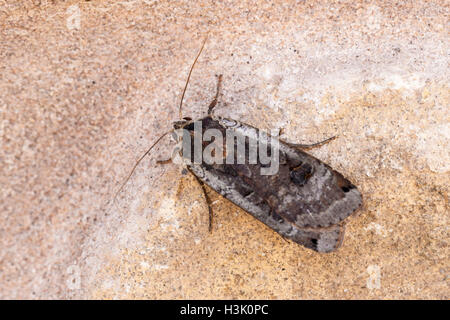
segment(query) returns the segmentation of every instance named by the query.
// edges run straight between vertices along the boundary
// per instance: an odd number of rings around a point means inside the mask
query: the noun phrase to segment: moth
[[[356,186],[342,175],[320,160],[308,154],[304,150],[328,142],[333,138],[311,145],[293,144],[265,135],[256,127],[231,119],[216,116],[213,112],[218,100],[222,76],[219,76],[215,98],[209,105],[207,116],[195,121],[187,117],[182,119],[181,112],[184,95],[194,67],[205,45],[206,38],[190,69],[180,102],[179,111],[181,120],[174,122],[174,129],[162,135],[138,160],[115,196],[120,192],[129,179],[140,162],[165,135],[175,131],[184,133],[176,136],[177,141],[183,145],[183,151],[179,147],[174,154],[178,155],[187,170],[192,173],[201,186],[209,209],[209,226],[211,231],[213,216],[210,199],[206,190],[206,185],[253,216],[286,239],[318,252],[331,252],[339,248],[343,240],[345,229],[345,219],[354,213],[362,204],[362,197]],[[203,135],[209,131],[226,138],[220,142],[216,137],[210,144],[201,139],[200,153],[204,152],[215,142],[217,148],[213,149],[216,162],[195,161],[195,140],[196,135]],[[265,148],[271,156],[276,155],[277,169],[273,174],[262,174],[268,165],[262,160],[260,151]],[[239,148],[237,137],[245,137],[240,142],[241,150],[245,150],[243,158],[237,161],[238,155],[234,150]],[[257,156],[250,161],[251,146],[256,146]]]

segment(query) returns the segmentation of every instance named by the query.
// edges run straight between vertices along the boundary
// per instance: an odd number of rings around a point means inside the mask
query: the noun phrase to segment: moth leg
[[[309,149],[321,146],[337,138],[337,136],[333,136],[331,137],[319,142],[311,144],[298,144],[286,142],[286,144],[287,144],[292,147],[302,149]]]
[[[172,159],[170,157],[169,159],[163,160],[157,160],[156,163],[162,165],[169,164],[167,163],[172,163]]]
[[[288,239],[289,238],[284,237],[286,236],[281,235],[282,239],[288,243],[290,243]]]
[[[194,174],[189,170],[195,178],[200,185],[202,189],[208,206],[209,214],[209,232],[212,232],[213,214],[211,205],[212,205],[211,199],[210,199],[206,190],[205,184]]]
[[[208,115],[211,116],[213,115],[213,110],[215,107],[217,103],[219,94],[220,93],[220,89],[222,80],[222,75],[219,75],[218,78],[216,93],[214,100],[211,102],[208,108]]]

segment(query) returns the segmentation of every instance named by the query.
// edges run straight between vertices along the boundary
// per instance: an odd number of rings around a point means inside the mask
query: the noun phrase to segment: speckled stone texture
[[[0,1],[0,210],[0,298],[131,298],[168,299],[195,298],[302,299],[307,298],[368,299],[417,298],[449,299],[449,219],[450,121],[448,1],[276,1],[268,4],[258,1],[49,1]],[[215,92],[216,74],[223,74],[223,89],[217,113],[269,130],[283,127],[286,141],[310,143],[335,135],[339,138],[310,153],[337,169],[358,186],[364,197],[364,207],[349,221],[343,246],[335,253],[321,255],[285,240],[210,189],[215,219],[212,233],[208,233],[208,211],[199,185],[174,164],[156,165],[156,160],[167,159],[174,143],[164,138],[150,157],[144,160],[115,202],[112,198],[140,155],[179,117],[177,109],[187,73],[207,32],[209,37],[186,92],[183,115],[197,118],[204,115]]]

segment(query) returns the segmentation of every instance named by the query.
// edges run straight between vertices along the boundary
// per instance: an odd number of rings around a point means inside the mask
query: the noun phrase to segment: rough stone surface
[[[449,299],[449,189],[450,149],[448,1],[332,1],[275,1],[269,4],[256,1],[72,1],[34,1],[0,1],[0,207],[0,298],[140,298],[162,299],[185,298],[234,298],[285,299],[324,298],[350,299],[363,298],[418,298]],[[215,218],[213,233],[209,233],[207,208],[199,186],[175,165],[156,166],[155,161],[169,157],[172,143],[166,138],[141,165],[114,203],[114,194],[138,158],[177,119],[179,101],[188,70],[207,32],[210,37],[194,71],[185,97],[183,115],[195,118],[204,115],[215,91],[216,73],[225,75],[218,113],[268,130],[283,127],[286,140],[309,143],[337,134],[339,139],[310,152],[339,170],[357,185],[365,197],[361,213],[349,221],[344,245],[335,253],[319,254],[284,240],[237,207],[210,190]]]

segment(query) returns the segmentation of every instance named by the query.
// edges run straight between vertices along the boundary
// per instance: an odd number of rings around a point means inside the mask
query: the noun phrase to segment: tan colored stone
[[[183,298],[298,299],[302,298],[371,299],[449,299],[449,188],[450,138],[448,34],[446,27],[449,8],[440,1],[388,2],[286,1],[276,1],[272,4],[249,1],[221,2],[129,1],[112,2],[104,1],[26,1],[0,4],[0,177],[1,187],[0,246],[0,298],[109,298],[168,299]],[[194,71],[185,97],[183,114],[195,118],[203,116],[215,90],[215,74],[224,74],[223,91],[217,113],[268,129],[284,127],[286,140],[308,143],[338,134],[338,139],[311,153],[341,171],[361,189],[365,207],[349,221],[344,245],[335,253],[321,255],[290,243],[211,190],[215,220],[213,233],[208,233],[208,214],[201,190],[192,177],[182,175],[176,165],[155,166],[155,160],[169,157],[171,143],[167,138],[139,167],[115,203],[112,198],[136,160],[159,135],[171,128],[189,68],[207,31],[210,37]]]

